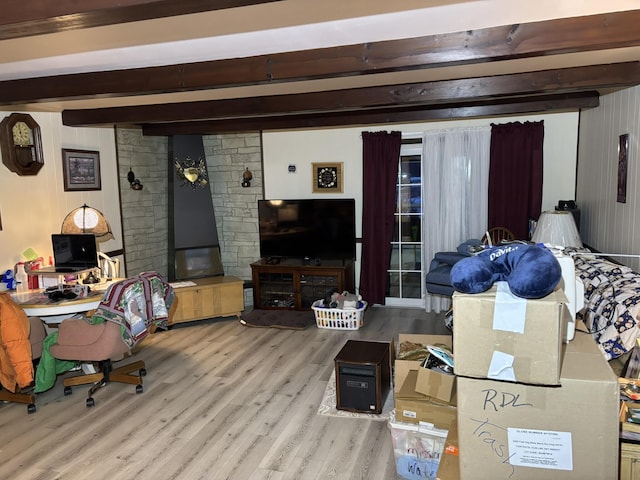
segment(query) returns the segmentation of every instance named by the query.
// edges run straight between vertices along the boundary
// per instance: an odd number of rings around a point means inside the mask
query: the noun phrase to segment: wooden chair
[[[492,227],[483,237],[481,242],[485,245],[497,245],[504,241],[511,241],[515,240],[515,237],[511,231],[506,228],[502,227]]]

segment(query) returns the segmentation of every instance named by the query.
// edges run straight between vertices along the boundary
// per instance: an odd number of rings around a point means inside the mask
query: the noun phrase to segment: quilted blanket
[[[149,334],[152,324],[166,329],[169,314],[169,310],[174,299],[174,291],[161,275],[155,272],[143,272],[137,276],[115,283],[109,287],[102,301],[90,318],[90,322],[95,324],[107,321],[118,323],[121,328],[122,339],[131,348]]]
[[[585,307],[578,315],[584,322],[607,360],[616,358],[633,349],[640,334],[640,329],[638,325],[638,318],[640,311],[640,275],[629,267],[617,264],[595,256],[587,255],[575,255],[574,259],[576,274],[584,283],[585,291]]]

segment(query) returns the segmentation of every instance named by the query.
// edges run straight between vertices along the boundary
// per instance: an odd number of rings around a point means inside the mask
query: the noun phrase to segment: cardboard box
[[[618,479],[619,409],[619,388],[617,379],[590,335],[577,332],[574,340],[567,345],[559,387],[539,386],[470,378],[458,377],[458,424],[461,478],[526,480],[603,479]]]
[[[454,421],[450,426],[446,440],[443,453],[440,459],[439,467],[436,476],[436,480],[460,480],[459,454],[457,421]]]
[[[418,370],[416,386],[416,391],[425,395],[447,402],[451,401],[455,394],[456,376],[452,374],[447,374],[425,368],[419,367]]]
[[[396,349],[395,347],[396,357],[400,346],[404,342],[418,343],[425,346],[431,344],[436,344],[440,343],[452,348],[452,336],[448,335],[435,335],[413,334],[399,334]],[[397,392],[405,381],[407,374],[411,371],[417,371],[421,361],[413,360],[405,360],[395,359],[394,366],[394,392]]]
[[[489,291],[477,294],[463,294],[456,292],[453,297],[453,314],[456,327],[453,332],[454,371],[458,375],[543,385],[559,385],[563,349],[565,345],[563,341],[569,314],[564,293],[559,288],[542,299],[527,300],[513,296],[504,282],[497,282]]]
[[[395,417],[398,421],[407,423],[416,424],[421,423],[432,426],[436,428],[446,430],[456,417],[456,408],[455,403],[449,403],[440,401],[431,397],[426,396],[415,391],[417,376],[417,371],[413,370],[408,372],[404,382],[399,391],[394,394]]]

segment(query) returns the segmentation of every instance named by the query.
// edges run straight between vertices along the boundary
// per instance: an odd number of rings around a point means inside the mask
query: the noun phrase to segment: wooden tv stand
[[[322,260],[318,266],[314,261],[307,263],[299,259],[279,259],[279,263],[268,263],[267,257],[251,264],[253,287],[254,309],[273,309],[310,310],[314,301],[325,298],[328,291],[335,289],[340,292],[345,291],[355,294],[355,277],[354,262],[350,260]]]
[[[238,319],[244,309],[244,283],[241,279],[231,276],[216,276],[204,278],[185,280],[185,282],[192,282],[196,285],[174,287],[175,298],[170,317],[169,325],[203,319],[236,315]]]

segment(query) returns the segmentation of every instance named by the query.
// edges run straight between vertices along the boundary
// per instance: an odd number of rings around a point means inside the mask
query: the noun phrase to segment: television
[[[295,258],[319,260],[355,259],[355,199],[299,199],[297,200],[258,200],[260,251],[261,257],[280,258]]]

